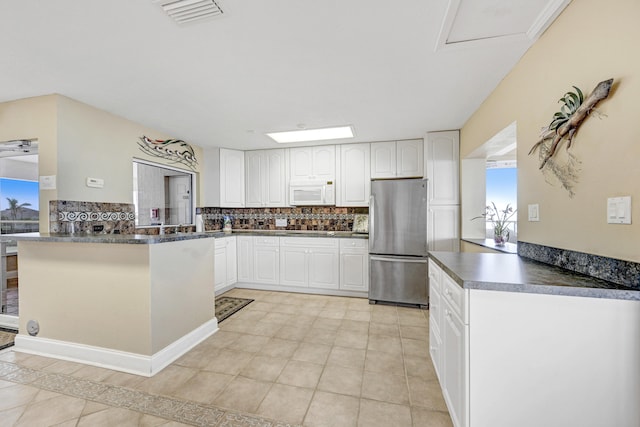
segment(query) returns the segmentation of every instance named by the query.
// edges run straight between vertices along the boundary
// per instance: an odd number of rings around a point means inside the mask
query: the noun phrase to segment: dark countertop
[[[350,232],[348,231],[337,231],[333,232],[323,231],[308,231],[286,230],[249,230],[235,229],[230,233],[224,233],[220,231],[210,231],[206,233],[216,234],[216,237],[222,237],[235,235],[264,236],[287,237],[303,237],[326,238],[343,238],[368,239],[368,234]]]
[[[123,244],[154,244],[217,237],[209,233],[180,233],[160,235],[120,234],[68,234],[46,233],[21,233],[19,234],[9,234],[0,236],[0,240],[27,241],[52,242],[96,243]]]
[[[437,264],[462,287],[466,289],[472,289],[573,296],[600,298],[634,300],[640,300],[640,291],[610,282],[510,254],[449,252],[434,251],[429,253],[429,257]]]
[[[225,233],[221,231],[175,233],[159,235],[125,234],[65,234],[43,233],[25,233],[0,235],[0,241],[24,241],[57,242],[94,243],[121,244],[154,244],[208,238],[219,238],[242,235],[259,236],[296,237],[352,238],[368,238],[368,235],[348,232],[336,232],[332,234],[325,232],[270,231],[252,230],[235,230],[231,233]]]

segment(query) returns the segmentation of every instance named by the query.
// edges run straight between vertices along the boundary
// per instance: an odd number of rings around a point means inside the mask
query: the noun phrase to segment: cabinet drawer
[[[233,239],[235,239],[235,237],[230,237],[215,238],[215,248],[219,248],[226,247],[229,242]]]
[[[340,249],[361,249],[363,250],[368,249],[368,240],[366,239],[352,239],[342,238],[344,239],[340,239]]]
[[[281,246],[294,246],[311,248],[314,247],[324,247],[339,248],[339,239],[334,238],[294,237],[281,237]]]
[[[450,277],[446,274],[442,273],[441,279],[442,289],[442,298],[448,302],[453,312],[467,325],[468,320],[465,297],[465,290],[461,287]]]
[[[254,239],[254,245],[257,246],[279,246],[279,237],[267,236],[255,236]]]
[[[433,261],[429,258],[428,267],[429,285],[430,289],[433,288],[437,290],[438,292],[442,292],[441,280],[442,272],[441,268]]]

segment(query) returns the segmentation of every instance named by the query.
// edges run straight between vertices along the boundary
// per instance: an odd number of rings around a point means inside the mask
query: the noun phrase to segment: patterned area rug
[[[232,297],[220,297],[215,299],[215,314],[217,319],[219,323],[240,310],[255,300],[251,299],[248,299]]]
[[[17,332],[17,331],[12,330],[3,328],[0,328],[0,350],[1,350],[14,345],[14,339]]]

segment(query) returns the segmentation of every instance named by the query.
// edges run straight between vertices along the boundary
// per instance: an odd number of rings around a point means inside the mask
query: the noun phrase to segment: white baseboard
[[[0,314],[0,327],[3,327],[13,329],[18,329],[19,324],[17,316],[5,315]]]
[[[149,356],[99,347],[25,335],[20,334],[16,336],[14,350],[21,352],[87,364],[148,377],[153,376],[208,337],[218,331],[218,323],[216,317],[187,334],[153,355]]]
[[[235,288],[262,290],[310,294],[334,296],[342,296],[353,297],[368,298],[368,291],[353,291],[318,288],[296,287],[248,282],[238,282],[234,284]]]
[[[219,288],[214,290],[214,294],[216,297],[230,290],[235,288],[237,283],[233,283],[233,284],[223,286]]]

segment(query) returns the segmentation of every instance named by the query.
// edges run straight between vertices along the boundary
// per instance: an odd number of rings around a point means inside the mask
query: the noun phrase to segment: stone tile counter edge
[[[442,268],[462,288],[471,289],[572,296],[613,299],[634,300],[640,300],[640,291],[632,288],[588,276],[520,257],[504,254],[439,252],[435,251],[429,253],[429,258]]]
[[[51,242],[95,243],[116,244],[155,244],[198,239],[220,237],[214,233],[178,233],[162,235],[121,234],[97,234],[93,235],[42,233],[32,233],[10,234],[0,236],[0,241],[28,241]]]
[[[231,232],[223,232],[219,230],[215,230],[207,231],[206,233],[214,235],[216,237],[241,236],[262,236],[285,237],[302,237],[325,238],[343,238],[364,239],[368,239],[368,234],[364,233],[357,233],[345,231],[308,231],[286,230],[237,230],[235,229]]]

